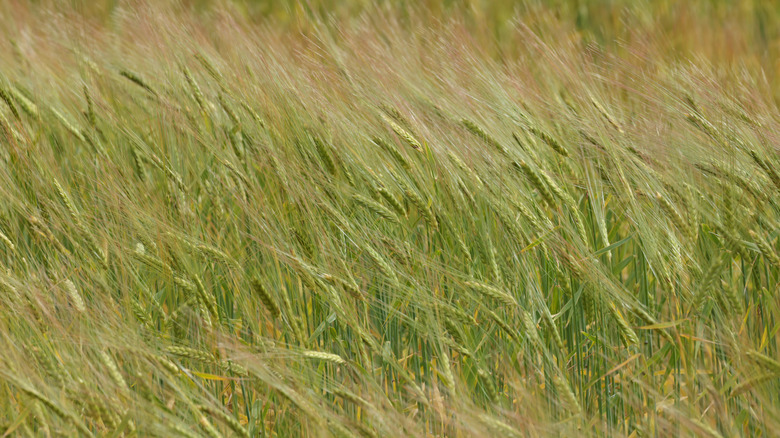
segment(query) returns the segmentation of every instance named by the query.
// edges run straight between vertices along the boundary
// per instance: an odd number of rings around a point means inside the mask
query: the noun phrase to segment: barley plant
[[[0,432],[5,436],[311,437],[776,436],[780,427],[780,152],[780,8],[765,1],[423,1],[419,2],[202,0],[62,1],[0,1]]]

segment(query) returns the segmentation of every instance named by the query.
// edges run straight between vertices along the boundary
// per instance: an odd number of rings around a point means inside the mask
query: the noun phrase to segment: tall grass
[[[697,48],[691,41],[673,51],[663,17],[652,23],[649,3],[621,10],[645,37],[599,47],[583,22],[554,17],[550,11],[529,1],[491,35],[493,9],[379,6],[332,16],[311,9],[294,21],[252,20],[239,5],[220,4],[203,12],[176,4],[131,2],[101,13],[60,5],[0,5],[5,40],[0,43],[0,290],[0,431],[25,436],[641,436],[772,436],[780,425],[780,300],[778,112],[772,93],[777,84],[754,65],[748,48]],[[702,3],[691,27],[703,29],[723,17]],[[744,24],[731,30],[748,40],[750,28]],[[748,1],[742,9],[770,13]]]

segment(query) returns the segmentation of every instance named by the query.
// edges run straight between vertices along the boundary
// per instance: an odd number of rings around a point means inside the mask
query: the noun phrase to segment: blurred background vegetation
[[[431,26],[458,19],[484,47],[485,51],[498,59],[513,59],[518,41],[515,35],[515,24],[519,22],[538,33],[547,35],[551,31],[584,47],[620,55],[621,47],[645,41],[650,46],[664,50],[652,54],[655,61],[668,60],[703,59],[717,65],[728,65],[756,72],[771,86],[776,100],[780,97],[777,84],[780,56],[780,2],[755,0],[695,0],[687,1],[663,0],[528,0],[515,1],[475,0],[309,0],[303,1],[281,0],[183,0],[178,3],[184,11],[206,16],[228,8],[251,23],[294,31],[304,31],[314,23],[325,21],[338,28],[368,17],[387,15],[400,20],[411,29],[417,26]],[[59,3],[52,0],[37,0],[33,3],[59,7],[70,12],[75,11],[98,22],[110,22],[112,16],[132,2],[117,0],[71,0]]]

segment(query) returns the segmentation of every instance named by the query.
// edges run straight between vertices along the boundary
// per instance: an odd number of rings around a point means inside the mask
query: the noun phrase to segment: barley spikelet
[[[534,169],[533,169],[524,161],[522,160],[518,162],[515,162],[515,166],[522,171],[522,172],[531,183],[533,187],[537,190],[548,206],[554,207],[555,203],[552,196],[543,183],[541,179]]]
[[[303,283],[306,287],[313,291],[317,291],[319,289],[319,285],[318,280],[316,276],[316,272],[313,267],[309,265],[302,260],[296,257],[291,257],[291,265],[295,270]]]
[[[383,187],[379,187],[377,190],[379,193],[387,202],[399,216],[405,216],[406,213],[401,203],[390,191]]]
[[[150,352],[144,351],[143,350],[136,352],[141,355],[151,362],[159,365],[171,374],[175,376],[180,373],[179,367],[167,358],[161,355],[157,355]]]
[[[32,118],[37,119],[39,118],[39,112],[37,106],[33,103],[30,100],[14,87],[10,87],[8,91],[13,99],[22,109],[26,114]]]
[[[609,305],[610,312],[614,319],[618,325],[621,335],[625,342],[630,345],[638,345],[639,343],[638,337],[634,331],[629,325],[621,313],[613,302],[610,302]]]
[[[324,274],[323,277],[324,279],[334,285],[339,285],[348,293],[355,299],[363,300],[365,298],[360,291],[359,286],[355,283],[354,279],[346,280],[342,278],[335,277],[329,274]]]
[[[329,391],[333,394],[356,405],[369,409],[373,407],[369,402],[350,391],[343,389],[336,388]]]
[[[737,234],[721,225],[717,224],[712,224],[713,228],[717,231],[723,242],[724,246],[736,254],[739,254],[742,259],[747,260],[749,259],[748,254],[741,240]],[[733,223],[733,219],[726,217],[726,223]]]
[[[569,194],[562,190],[558,185],[544,170],[540,168],[536,172],[540,178],[551,191],[553,195],[564,201],[568,205],[574,205],[575,203]]]
[[[186,278],[180,275],[174,274],[173,277],[173,283],[189,292],[196,292],[197,286],[190,281]]]
[[[217,363],[216,359],[213,354],[200,350],[179,346],[170,346],[166,347],[166,351],[171,354],[181,357],[208,363]]]
[[[766,382],[777,378],[777,374],[773,372],[765,373],[749,379],[733,387],[730,394],[731,398],[736,397],[746,392],[755,387],[761,385]]]
[[[346,364],[346,361],[338,355],[331,353],[316,351],[305,351],[302,353],[305,358],[320,360],[333,363],[340,365]]]
[[[142,78],[136,74],[128,70],[120,70],[119,74],[132,82],[136,85],[144,89],[153,95],[158,97],[158,93],[146,82]]]
[[[313,140],[317,152],[324,164],[327,171],[332,175],[336,175],[337,168],[334,161],[329,152],[330,147],[328,146],[317,137],[315,136]]]
[[[681,232],[688,238],[692,240],[693,238],[693,234],[682,217],[666,198],[662,196],[659,192],[656,192],[656,198],[663,210],[666,214],[670,218],[677,229]]]
[[[131,152],[133,159],[133,168],[137,176],[142,182],[146,180],[146,173],[144,163],[144,158],[141,152],[138,147],[131,147]]]
[[[15,246],[11,240],[0,230],[0,241],[2,241],[4,245],[8,247],[11,252],[15,252]]]
[[[420,151],[422,150],[422,146],[418,140],[413,137],[410,133],[393,121],[393,120],[382,114],[382,117],[385,121],[392,129],[395,133],[414,149]]]
[[[498,396],[498,392],[494,381],[492,377],[489,372],[481,368],[476,371],[479,379],[482,383],[482,387],[483,387],[490,400],[494,402],[497,401]]]
[[[252,108],[245,101],[239,102],[246,112],[250,114],[259,127],[263,129],[268,129],[268,126],[264,119]]]
[[[370,246],[366,245],[365,249],[368,253],[373,261],[379,268],[386,277],[390,279],[393,284],[398,285],[399,281],[394,271],[385,259]]]
[[[465,118],[461,120],[462,124],[469,132],[489,145],[492,146],[505,156],[509,156],[508,150],[495,139],[488,134],[481,128],[475,123]]]
[[[461,192],[465,197],[468,202],[470,207],[474,210],[478,210],[478,207],[476,199],[472,194],[461,178],[457,178],[457,185]]]
[[[199,407],[201,411],[215,417],[220,421],[225,424],[239,436],[250,438],[250,434],[249,433],[234,416],[229,414],[222,409],[217,408],[205,405]]]
[[[774,167],[765,161],[759,156],[755,150],[750,150],[751,158],[755,161],[758,166],[762,168],[774,185],[780,190],[780,175],[775,171]]]
[[[51,436],[51,432],[46,420],[42,407],[42,403],[36,401],[33,405],[33,410],[34,416],[38,419],[38,423],[40,426],[42,435],[47,437]],[[32,433],[29,433],[28,436],[33,436]]]
[[[276,302],[259,279],[253,278],[251,281],[252,288],[265,307],[269,310],[273,317],[278,318],[281,314],[280,309]]]
[[[500,268],[497,261],[497,252],[495,248],[492,244],[489,244],[488,253],[488,257],[490,264],[490,266],[497,284],[504,284],[504,278]]]
[[[15,378],[4,373],[4,377],[11,382],[18,386],[21,391],[40,402],[47,408],[58,416],[69,422],[78,429],[83,436],[91,437],[95,436],[92,433],[74,414],[67,412],[61,407],[50,399],[34,389],[22,384]]]
[[[612,116],[595,98],[591,97],[591,101],[594,106],[609,123],[611,125],[620,133],[622,134],[625,132],[621,126]]]
[[[186,66],[182,66],[182,70],[183,74],[193,96],[201,110],[205,112],[206,110],[205,98],[199,86],[195,80],[192,76],[190,71]]]
[[[131,310],[136,318],[143,326],[148,327],[152,327],[153,325],[152,318],[143,307],[135,298],[131,302],[132,309]]]
[[[780,267],[780,258],[769,243],[762,237],[759,234],[752,230],[750,230],[749,233],[751,237],[755,242],[761,252],[766,259],[771,263],[779,267]]]
[[[538,157],[534,149],[535,148],[529,148],[517,132],[512,133],[513,138],[520,149],[531,157],[534,162],[539,162]]]
[[[240,125],[240,120],[238,116],[234,110],[230,106],[222,94],[219,94],[218,97],[219,102],[225,112],[228,116],[232,122],[236,126]]]
[[[157,155],[152,153],[148,156],[151,158],[151,162],[159,169],[166,173],[166,174],[178,187],[182,192],[186,192],[186,186],[183,181],[181,177],[178,173],[163,162]]]
[[[316,204],[322,208],[329,219],[338,227],[343,230],[347,230],[351,228],[349,221],[344,217],[345,216],[327,201],[320,201]]]
[[[560,352],[566,351],[564,345],[556,324],[552,317],[550,312],[546,305],[542,305],[542,317],[548,329],[551,333],[554,341]]]
[[[219,261],[227,265],[231,266],[235,268],[239,267],[238,262],[237,262],[225,252],[213,246],[202,244],[196,244],[195,249],[204,256],[211,259],[213,261]]]
[[[223,76],[219,72],[213,64],[203,54],[199,53],[195,53],[194,56],[197,61],[202,65],[213,79],[221,86],[223,86],[225,81]]]
[[[435,230],[438,229],[438,223],[428,203],[424,202],[421,196],[413,189],[405,183],[401,182],[405,196],[417,209],[419,213],[430,227]]]
[[[206,307],[211,317],[215,320],[219,319],[218,309],[217,305],[216,298],[213,294],[207,292],[200,278],[197,275],[193,277],[195,283],[198,296],[201,301],[202,305]]]
[[[473,260],[471,253],[468,247],[463,239],[458,232],[454,232],[454,236],[457,244],[460,250],[465,257],[467,262],[471,263]]]
[[[0,111],[0,131],[4,132],[9,141],[12,140],[17,144],[23,144],[25,141],[23,137],[13,128],[11,126],[4,114]]]
[[[747,354],[750,358],[762,367],[768,371],[773,372],[776,376],[780,374],[780,362],[757,351],[751,350]]]
[[[172,269],[163,262],[163,261],[156,257],[146,254],[145,249],[143,245],[139,246],[137,245],[135,249],[131,255],[137,260],[141,262],[148,267],[160,274],[167,275],[172,275]]]
[[[459,327],[469,327],[476,324],[474,317],[467,312],[462,309],[462,305],[457,301],[449,305],[441,306],[442,312],[446,314],[447,318],[451,318],[452,319],[459,324]]]
[[[407,170],[411,169],[410,163],[396,147],[379,137],[373,137],[372,142],[381,147],[390,154],[393,159],[402,167]]]
[[[364,207],[375,214],[391,222],[396,223],[400,223],[398,217],[390,210],[384,206],[380,204],[362,196],[355,194],[352,199],[358,204]]]
[[[717,128],[708,121],[697,112],[686,114],[686,119],[693,125],[709,136],[709,137],[717,142],[722,144],[723,142],[721,133],[717,129]]]
[[[183,425],[174,423],[169,427],[174,431],[181,436],[187,438],[201,438],[203,435],[198,435],[193,432],[188,428]]]
[[[59,182],[55,177],[53,181],[57,193],[60,199],[67,209],[74,223],[80,223],[80,216],[73,204],[70,198],[65,191]]]
[[[444,320],[445,329],[451,336],[455,342],[461,345],[465,345],[465,339],[462,331],[457,323],[452,319],[448,317],[445,317]]]
[[[522,312],[521,317],[525,331],[526,337],[532,344],[536,348],[541,349],[543,345],[541,338],[538,332],[536,323],[532,316],[529,312]]]
[[[582,411],[580,404],[570,386],[568,382],[557,372],[553,377],[553,382],[557,391],[571,412],[576,415],[580,414]]]
[[[480,419],[496,436],[500,436],[514,438],[519,438],[523,435],[513,427],[508,424],[493,417],[487,414],[479,414]]]
[[[509,234],[508,238],[513,238],[522,244],[524,235],[517,222],[506,210],[502,205],[497,202],[491,202],[491,206],[497,215],[499,220],[508,231],[509,229]]]
[[[94,108],[94,103],[86,85],[83,85],[83,92],[87,105],[86,115],[89,123],[93,128],[97,126],[97,119]]]
[[[484,183],[476,173],[462,161],[460,157],[458,157],[455,153],[448,149],[447,153],[450,158],[456,165],[459,169],[468,175],[473,179],[477,181],[480,185],[484,185]]]
[[[535,127],[530,127],[529,131],[538,137],[551,147],[557,153],[564,157],[568,157],[569,155],[567,150],[554,138],[545,132]]]
[[[486,296],[487,297],[495,299],[508,306],[516,306],[518,305],[514,297],[503,291],[494,287],[484,284],[472,281],[469,281],[465,283],[469,288]]]
[[[57,386],[64,387],[66,382],[71,378],[64,370],[56,355],[47,350],[43,351],[35,347],[33,350],[34,355],[40,364],[44,371],[46,376],[52,379]]]
[[[407,119],[395,108],[389,105],[383,103],[379,105],[379,108],[391,117],[401,124],[407,129],[412,130],[411,125]]]
[[[736,313],[736,315],[741,317],[744,311],[743,301],[739,299],[734,287],[729,287],[727,286],[721,289],[727,301],[729,306],[729,310]]]
[[[83,299],[74,284],[70,279],[63,280],[63,283],[66,291],[74,307],[77,311],[82,313],[86,311],[86,307]]]
[[[216,429],[212,423],[203,415],[198,416],[198,423],[210,438],[222,438],[222,436]]]
[[[509,336],[516,342],[520,341],[518,334],[515,329],[514,329],[496,313],[489,309],[485,309],[488,314],[499,327]]]
[[[303,231],[300,226],[296,226],[291,228],[293,235],[305,254],[311,260],[314,256],[316,248],[310,238],[309,234]]]
[[[6,104],[9,108],[11,112],[17,120],[21,120],[20,115],[10,95],[5,89],[0,86],[0,97]]]
[[[520,213],[524,219],[532,225],[539,232],[543,232],[552,227],[545,228],[539,220],[538,215],[530,210],[521,202],[512,200],[512,204]],[[512,223],[512,226],[508,228],[516,227],[513,220],[512,222],[509,217],[507,212],[503,211],[503,209],[499,209],[502,215],[506,216],[506,219],[501,219],[502,221],[506,220]],[[519,232],[519,228],[515,231]]]
[[[120,372],[118,367],[112,357],[105,351],[99,352],[99,357],[101,361],[106,367],[108,371],[109,375],[116,385],[123,391],[128,390],[127,384]]]
[[[657,325],[658,321],[653,317],[643,308],[641,304],[637,303],[632,305],[630,309],[633,314],[637,317],[643,321],[648,325]],[[664,329],[659,328],[655,330],[665,339],[670,343],[674,343],[674,341],[670,334]]]
[[[52,112],[66,129],[69,132],[78,139],[83,142],[86,141],[80,130],[63,115],[53,107],[50,108]]]

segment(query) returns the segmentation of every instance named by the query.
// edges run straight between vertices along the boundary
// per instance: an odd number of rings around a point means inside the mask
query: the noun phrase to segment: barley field
[[[100,1],[9,0],[0,5],[0,434],[27,437],[470,437],[625,436],[767,437],[780,435],[780,7],[765,1],[576,0],[371,2],[367,1]]]

